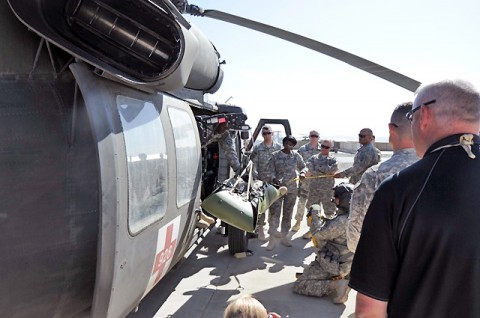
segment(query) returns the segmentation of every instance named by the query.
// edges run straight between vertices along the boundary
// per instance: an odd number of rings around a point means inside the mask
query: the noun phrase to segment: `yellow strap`
[[[305,179],[323,178],[330,178],[334,176],[332,175],[321,175],[317,176],[313,176],[305,177]],[[300,177],[298,177],[291,180],[292,181],[296,181],[300,180]]]

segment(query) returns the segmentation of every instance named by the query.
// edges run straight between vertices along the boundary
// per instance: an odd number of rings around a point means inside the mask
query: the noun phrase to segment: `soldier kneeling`
[[[353,258],[353,254],[347,248],[346,230],[348,220],[350,200],[353,189],[353,184],[342,183],[334,188],[334,201],[338,209],[335,215],[326,217],[323,213],[320,205],[312,205],[307,216],[308,222],[312,236],[312,241],[316,250],[316,258],[304,271],[298,278],[294,285],[294,292],[300,294],[320,297],[336,293],[333,299],[333,303],[344,303],[348,298],[348,293],[350,289],[348,286],[348,278]]]

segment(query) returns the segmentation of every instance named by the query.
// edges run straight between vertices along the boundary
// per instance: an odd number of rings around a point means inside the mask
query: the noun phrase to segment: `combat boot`
[[[275,248],[276,242],[275,242],[276,240],[273,234],[274,233],[272,233],[269,238],[269,242],[267,246],[266,245],[266,250],[269,251],[273,250]]]
[[[305,239],[311,239],[312,237],[312,233],[310,231],[306,232],[305,234],[303,234],[302,238]]]
[[[263,226],[259,226],[258,228],[257,235],[257,239],[262,242],[267,242],[268,240],[268,236],[265,236],[265,234]]]
[[[282,233],[277,230],[274,230],[271,234],[271,236],[273,236],[277,238],[281,238],[282,237]]]
[[[296,232],[300,229],[301,221],[302,220],[297,220],[293,227],[292,226],[291,231]]]
[[[348,299],[348,295],[351,289],[348,285],[349,281],[349,280],[345,279],[341,279],[333,282],[335,291],[335,296],[333,299],[333,303],[337,304],[341,304],[345,303]]]
[[[204,221],[208,223],[210,225],[214,223],[215,223],[215,219],[211,217],[208,216],[202,212],[201,212],[200,216],[202,221]]]
[[[282,234],[281,241],[280,241],[282,245],[289,247],[293,246],[291,241],[287,236],[286,234]]]
[[[205,229],[209,227],[209,224],[206,222],[200,219],[201,220],[197,220],[196,225],[196,227],[201,229]]]

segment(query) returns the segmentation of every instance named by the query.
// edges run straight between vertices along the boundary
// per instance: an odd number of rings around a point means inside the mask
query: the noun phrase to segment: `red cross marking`
[[[173,228],[174,224],[170,224],[167,229],[167,233],[164,248],[160,252],[156,254],[154,267],[152,275],[157,275],[154,282],[154,286],[161,278],[164,270],[165,265],[173,256],[175,250],[176,244],[176,239],[172,241]]]

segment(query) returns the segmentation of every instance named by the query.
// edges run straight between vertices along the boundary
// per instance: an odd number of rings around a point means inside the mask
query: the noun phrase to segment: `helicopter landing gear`
[[[238,253],[247,252],[248,250],[248,240],[247,233],[244,231],[230,225],[228,225],[228,245],[230,254],[234,255],[234,254]]]

